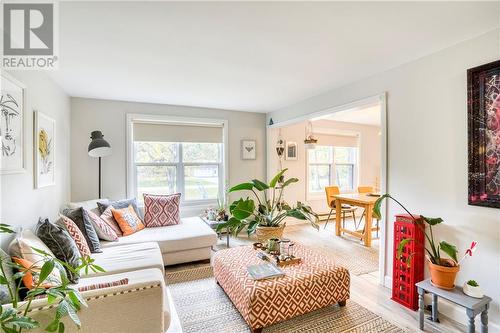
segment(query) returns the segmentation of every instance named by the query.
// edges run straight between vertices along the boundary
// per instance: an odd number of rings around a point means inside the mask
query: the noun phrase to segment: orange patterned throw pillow
[[[83,234],[76,224],[69,218],[64,215],[60,214],[60,217],[66,229],[71,237],[75,242],[78,249],[82,257],[90,256],[91,252],[86,240]]]
[[[145,228],[144,224],[141,220],[137,215],[132,205],[129,205],[127,208],[117,209],[112,208],[112,212],[113,216],[117,222],[124,236],[130,235]]]
[[[15,263],[16,263],[24,268],[22,269],[25,273],[22,279],[23,283],[27,289],[31,290],[35,288],[39,282],[39,278],[41,269],[28,260],[16,257],[12,257]],[[57,269],[53,269],[49,275],[43,282],[40,286],[41,288],[45,288],[47,289],[61,284],[61,279]]]

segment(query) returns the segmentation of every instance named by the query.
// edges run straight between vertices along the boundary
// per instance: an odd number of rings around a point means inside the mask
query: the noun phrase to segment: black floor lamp
[[[88,147],[88,152],[89,156],[93,157],[97,157],[99,161],[99,175],[98,175],[99,199],[101,199],[101,158],[109,155],[113,152],[110,145],[105,139],[104,141],[103,135],[101,131],[91,131],[91,141]]]

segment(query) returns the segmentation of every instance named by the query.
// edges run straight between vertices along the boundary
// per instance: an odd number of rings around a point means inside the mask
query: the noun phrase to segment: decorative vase
[[[480,287],[481,286],[472,286],[468,284],[465,282],[463,286],[463,293],[471,297],[478,298],[482,298],[484,295]]]
[[[428,265],[431,277],[431,283],[437,287],[443,289],[450,290],[455,287],[455,280],[456,276],[460,269],[460,265],[451,266],[455,264],[452,260],[448,259],[441,259],[441,265],[437,265],[432,263],[433,262],[428,261]],[[448,266],[444,266],[447,262]]]
[[[271,227],[257,226],[256,231],[256,235],[259,242],[263,243],[267,241],[268,239],[273,238],[277,238],[281,240],[285,226],[284,224],[277,227]]]

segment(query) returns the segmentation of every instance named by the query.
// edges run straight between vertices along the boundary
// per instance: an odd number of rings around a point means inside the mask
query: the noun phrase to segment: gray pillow
[[[143,219],[143,217],[140,212],[138,208],[138,206],[136,198],[132,198],[130,199],[126,199],[114,201],[101,201],[97,202],[97,204],[101,214],[103,214],[106,209],[110,206],[111,206],[116,209],[118,209],[127,208],[131,204],[133,208],[137,215],[142,219]]]
[[[12,278],[13,274],[13,268],[7,263],[12,262],[10,256],[0,248],[0,256],[2,259],[2,267],[4,274],[0,270],[0,276],[4,276],[7,280],[12,291],[15,292],[16,287],[15,282]],[[9,292],[8,285],[0,284],[0,305],[5,304],[12,303],[12,298]]]
[[[100,242],[97,234],[90,220],[84,218],[83,211],[83,207],[72,209],[68,208],[63,210],[63,214],[72,220],[82,232],[92,253],[98,253],[102,252],[100,246]]]
[[[38,223],[36,232],[38,236],[52,252],[56,258],[66,263],[73,268],[79,267],[81,255],[75,242],[66,230],[50,222],[49,219],[40,219]],[[78,283],[79,275],[66,268],[68,279],[73,283]]]

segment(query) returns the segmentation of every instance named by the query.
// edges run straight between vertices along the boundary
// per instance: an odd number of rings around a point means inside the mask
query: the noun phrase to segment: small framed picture
[[[254,140],[241,140],[241,155],[243,160],[255,160],[256,158],[256,141]]]
[[[34,167],[35,175],[35,188],[40,188],[56,184],[55,183],[55,125],[56,127],[55,120],[38,111],[34,111],[34,155],[35,169]]]
[[[296,142],[288,141],[286,144],[286,150],[285,159],[288,160],[298,160],[298,146]]]

